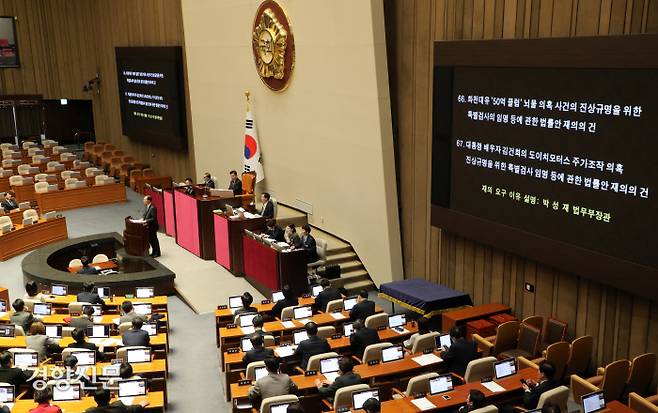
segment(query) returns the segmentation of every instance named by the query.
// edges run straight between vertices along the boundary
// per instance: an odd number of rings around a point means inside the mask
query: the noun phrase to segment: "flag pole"
[[[244,92],[246,98],[247,104],[247,112],[251,111],[250,110],[250,95],[252,94],[248,90]]]

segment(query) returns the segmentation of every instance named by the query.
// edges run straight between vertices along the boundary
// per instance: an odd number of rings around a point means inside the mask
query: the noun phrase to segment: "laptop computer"
[[[358,301],[357,296],[351,296],[353,297],[348,297],[343,299],[343,310],[345,311],[349,311],[356,305]]]
[[[0,337],[8,338],[15,337],[15,326],[13,325],[1,325],[0,328]]]
[[[61,325],[45,325],[46,335],[46,336],[51,338],[54,339],[61,339],[62,337],[63,326]]]
[[[604,394],[604,391],[597,391],[581,396],[581,401],[582,411],[585,413],[594,413],[605,409],[606,405]]]
[[[314,285],[313,287],[312,285],[311,293],[313,297],[317,297],[319,294],[319,293],[323,291],[323,287],[320,285]]]
[[[96,361],[96,352],[92,350],[80,350],[71,353],[71,356],[75,356],[78,361],[76,366],[91,366],[95,365]]]
[[[331,384],[339,375],[339,357],[331,357],[324,359],[320,360],[320,371]]]
[[[382,362],[389,362],[399,360],[404,358],[404,351],[402,345],[394,346],[382,349]]]
[[[253,349],[253,346],[249,337],[244,337],[246,338],[242,338],[241,341],[240,346],[243,352],[245,352],[249,351]]]
[[[52,401],[75,401],[80,400],[81,396],[81,384],[77,383],[70,383],[60,384],[56,383],[52,388]]]
[[[272,296],[272,302],[277,302],[284,299],[285,298],[282,291],[273,291]]]
[[[515,359],[511,358],[499,361],[494,363],[494,371],[496,380],[500,380],[500,379],[514,375],[517,372]]]
[[[297,345],[308,338],[308,333],[304,330],[298,330],[293,332],[293,342],[296,346]]]
[[[98,294],[100,298],[106,298],[110,297],[110,287],[95,287],[95,290],[97,294]]]
[[[126,351],[128,363],[142,363],[151,361],[150,348],[141,349],[143,348],[139,348],[137,349],[129,349]]]
[[[288,408],[290,404],[289,402],[284,402],[286,403],[282,403],[272,404],[270,406],[270,413],[286,413]]]
[[[54,284],[52,285],[51,286],[51,295],[58,296],[66,296],[68,292],[68,288],[66,285]]]
[[[239,326],[242,328],[247,327],[252,327],[253,325],[253,319],[259,314],[257,313],[242,313],[244,314],[240,314],[238,318],[239,322]]]
[[[146,332],[150,335],[148,336],[156,336],[158,333],[158,327],[156,322],[151,322],[143,324],[141,330],[148,331]]]
[[[437,349],[440,349],[444,347],[449,349],[452,343],[450,334],[441,334],[435,337],[435,345]]]
[[[346,338],[347,337],[351,336],[354,331],[353,323],[347,323],[343,324],[343,334]]]
[[[404,314],[394,314],[388,316],[388,327],[397,331],[403,331],[404,329],[402,326],[406,324],[406,315]]]
[[[135,297],[139,299],[147,298],[151,298],[154,297],[154,287],[137,287],[135,291]]]
[[[352,405],[354,409],[361,409],[364,403],[371,398],[379,399],[378,389],[368,389],[366,390],[356,391],[352,393]]]
[[[142,396],[147,394],[147,380],[140,378],[138,379],[132,379],[122,380],[118,382],[118,398],[126,397]]]
[[[429,379],[428,383],[429,387],[429,391],[430,395],[433,395],[450,391],[452,391],[454,387],[453,388],[452,375],[450,374],[444,374],[434,378]]]
[[[297,307],[293,307],[293,318],[297,320],[302,319],[304,319],[312,317],[313,312],[311,306],[301,306]]]
[[[49,303],[34,303],[33,306],[33,314],[39,316],[44,316],[51,315],[52,311],[52,305]]]
[[[31,351],[29,352],[19,352],[13,353],[13,365],[16,367],[26,368],[35,367],[38,365],[38,353]]]
[[[228,303],[228,307],[232,309],[234,308],[238,308],[242,307],[242,301],[241,296],[230,296],[229,299]]]
[[[0,402],[5,403],[14,403],[15,399],[15,389],[13,385],[0,385]]]
[[[102,314],[102,306],[97,304],[94,304],[90,305],[83,305],[83,312],[86,307],[90,307],[91,306],[94,310],[93,316],[101,316]]]
[[[150,303],[133,303],[133,306],[134,310],[137,314],[144,315],[151,315],[152,313],[152,304]]]
[[[110,326],[108,325],[94,325],[87,328],[86,333],[89,338],[109,338],[110,336]]]

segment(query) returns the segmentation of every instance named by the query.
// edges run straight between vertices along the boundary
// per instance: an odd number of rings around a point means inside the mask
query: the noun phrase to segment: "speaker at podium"
[[[126,253],[130,255],[141,256],[145,255],[148,251],[149,246],[148,227],[144,225],[144,219],[135,219],[131,217],[125,217],[125,228],[123,232],[123,240]]]

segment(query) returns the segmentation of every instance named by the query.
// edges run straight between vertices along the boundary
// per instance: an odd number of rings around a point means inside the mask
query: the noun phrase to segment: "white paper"
[[[131,223],[142,224],[146,222],[145,220],[140,218],[141,219],[135,219],[134,218],[130,219],[130,221]]]
[[[246,335],[251,334],[252,334],[255,332],[255,328],[252,326],[250,327],[241,327],[242,333]]]
[[[299,322],[304,325],[314,320],[308,319],[299,319],[301,320],[296,320]]]
[[[505,388],[501,386],[497,383],[492,381],[488,381],[490,382],[481,383],[483,386],[492,392],[500,392],[505,391]]]
[[[294,354],[295,349],[291,346],[286,346],[284,347],[279,347],[275,349],[275,351],[276,355],[283,358],[284,357],[288,357]]]
[[[288,329],[292,328],[295,328],[296,325],[295,324],[293,321],[283,321],[282,324],[284,328]]]
[[[134,397],[122,397],[118,399],[126,406],[131,406],[133,403]]]
[[[413,357],[412,360],[419,364],[419,365],[424,366],[440,362],[442,361],[442,359],[436,355],[432,353],[428,354],[424,354],[420,356]]]
[[[339,373],[337,372],[333,372],[329,373],[323,374],[326,379],[330,384],[334,382],[335,380],[339,375]]]
[[[334,319],[339,320],[346,318],[346,316],[341,312],[335,312],[330,314]]]
[[[422,411],[436,408],[437,406],[430,402],[427,398],[423,397],[424,398],[420,398],[412,400],[411,399],[411,403],[415,405],[416,407]]]
[[[93,323],[96,324],[101,324],[103,319],[102,316],[94,316],[93,319]]]

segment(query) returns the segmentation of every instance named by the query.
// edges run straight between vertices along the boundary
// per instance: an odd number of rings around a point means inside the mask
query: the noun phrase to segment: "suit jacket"
[[[331,350],[330,346],[325,339],[321,338],[316,335],[310,337],[306,340],[302,341],[298,346],[295,351],[294,356],[300,357],[300,362],[301,368],[305,370],[307,366],[309,358],[314,355],[330,352]]]
[[[534,386],[531,390],[524,393],[523,406],[528,409],[535,409],[538,403],[541,394],[545,392],[553,389],[559,386],[561,384],[555,380],[546,380]]]
[[[228,189],[233,191],[234,195],[241,195],[242,193],[242,183],[240,179],[239,178],[234,181],[231,180],[229,183]]]
[[[353,372],[349,372],[338,376],[331,385],[327,386],[320,387],[319,390],[320,395],[325,396],[333,396],[338,389],[349,386],[359,384],[361,383],[361,377],[357,374]]]
[[[301,248],[302,244],[301,239],[297,233],[294,233],[291,238],[292,239],[286,239],[285,236],[285,231],[284,233],[284,239],[285,241],[296,249]]]
[[[28,377],[22,369],[18,368],[0,368],[0,382],[4,383],[8,383],[13,385],[17,387],[27,382]]]
[[[29,413],[62,413],[62,410],[56,405],[52,405],[48,403],[43,403],[45,404],[40,404],[36,407],[30,410]]]
[[[213,180],[211,179],[210,179],[206,182],[205,183],[205,187],[210,189],[214,189],[215,188],[215,184]]]
[[[135,330],[131,328],[122,334],[122,339],[124,346],[150,346],[150,337],[147,331],[141,330]]]
[[[1,204],[2,208],[4,209],[6,213],[8,213],[13,210],[18,208],[18,204],[17,201],[13,200],[8,200],[10,201],[4,200]]]
[[[329,287],[319,293],[315,299],[314,308],[319,311],[326,311],[326,306],[328,302],[334,300],[341,299],[342,297],[338,290],[333,288]]]
[[[139,405],[125,406],[122,402],[118,400],[110,404],[111,405],[92,407],[87,409],[85,413],[141,413],[144,409]]]
[[[307,258],[308,262],[312,262],[317,260],[318,258],[316,247],[316,242],[314,238],[310,233],[306,235],[301,237],[302,247],[306,250],[307,254]]]
[[[441,353],[441,358],[443,359],[448,370],[463,377],[469,362],[478,358],[477,344],[473,341],[464,339],[460,339],[452,343],[452,344],[448,350]]]
[[[146,206],[142,217],[146,222],[150,231],[157,231],[159,228],[157,217],[157,209],[152,203]]]
[[[255,348],[246,352],[243,357],[243,362],[245,366],[252,362],[260,361],[264,361],[266,358],[274,356],[274,351],[270,348],[262,347],[260,348]]]
[[[78,328],[85,329],[94,325],[93,321],[91,320],[85,315],[80,317],[72,318],[69,324],[70,327],[74,328]]]
[[[377,331],[373,329],[364,327],[358,331],[354,331],[350,337],[350,341],[354,354],[360,356],[358,357],[363,357],[364,351],[367,346],[372,344],[379,343],[380,339]]]
[[[287,374],[278,374],[268,373],[268,375],[263,377],[256,381],[255,385],[250,389],[249,394],[250,399],[260,398],[262,400],[271,397],[289,394],[291,394],[297,391],[297,387]]]
[[[283,230],[280,226],[276,225],[271,229],[268,228],[266,232],[267,235],[273,238],[278,242],[280,242],[284,241],[284,232]]]
[[[185,192],[187,195],[194,196],[195,192],[194,186],[190,185],[185,188]]]
[[[241,307],[235,310],[234,315],[234,323],[236,319],[237,321],[237,316],[241,314],[248,313],[257,313],[258,311],[258,309],[252,306],[251,306],[247,308],[243,307]]]
[[[20,312],[15,312],[11,314],[10,319],[10,323],[14,325],[21,326],[24,330],[26,334],[29,332],[29,329],[34,319],[33,315],[25,310]]]
[[[293,306],[297,306],[299,303],[299,301],[297,297],[290,298],[292,299],[285,298],[275,303],[275,304],[272,309],[272,314],[274,317],[281,318],[281,314],[283,309],[287,307]]]
[[[38,353],[38,358],[40,362],[46,359],[50,353],[59,352],[59,345],[52,339],[45,335],[38,334],[36,335],[29,335],[25,337],[26,343],[26,348],[37,351]]]
[[[354,306],[350,311],[350,320],[354,321],[358,319],[365,321],[367,317],[375,314],[375,303],[372,301],[366,299],[354,305]]]
[[[94,267],[90,265],[89,265],[85,267],[84,266],[76,273],[81,274],[97,275],[101,272]]]
[[[260,215],[268,219],[274,218],[274,206],[271,200],[270,200],[265,204],[263,206]]]
[[[83,291],[77,294],[77,298],[76,298],[78,302],[87,302],[93,304],[98,304],[102,305],[106,304],[104,302],[97,293]]]

